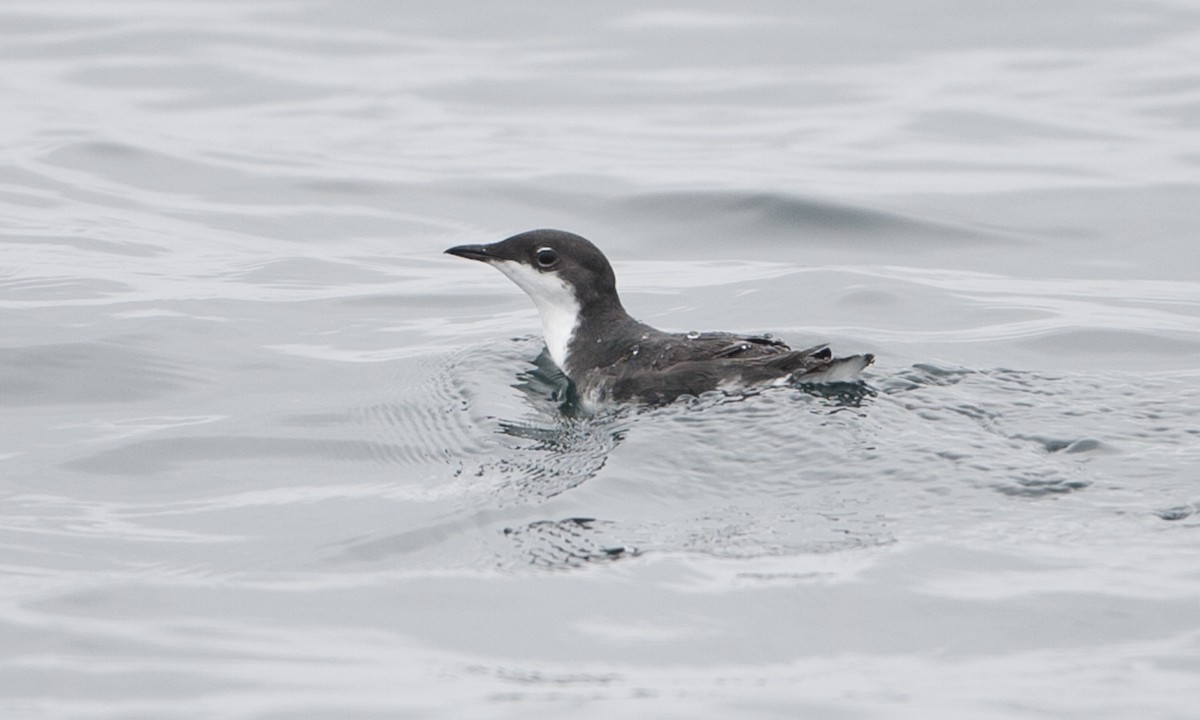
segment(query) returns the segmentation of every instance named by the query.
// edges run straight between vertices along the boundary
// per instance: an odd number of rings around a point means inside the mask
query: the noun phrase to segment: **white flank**
[[[540,272],[525,264],[511,261],[501,261],[491,263],[507,276],[531,298],[539,312],[543,328],[543,337],[550,355],[554,362],[565,372],[567,368],[570,341],[578,325],[580,307],[573,291],[556,274]]]

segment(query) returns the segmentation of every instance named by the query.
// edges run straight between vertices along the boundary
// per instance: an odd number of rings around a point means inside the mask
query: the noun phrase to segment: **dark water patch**
[[[207,383],[207,379],[192,367],[185,367],[156,353],[113,342],[64,343],[0,349],[0,404],[12,406],[90,403],[121,403],[162,397],[168,394]]]
[[[1070,439],[1052,438],[1043,436],[1015,434],[1014,439],[1027,440],[1039,444],[1049,453],[1063,452],[1068,454],[1094,452],[1116,452],[1115,448],[1098,440],[1088,438],[1076,439]]]
[[[548,568],[567,568],[589,563],[608,562],[641,554],[637,548],[623,544],[612,534],[613,524],[591,518],[568,518],[556,521],[546,520],[538,521],[522,526],[505,528],[503,532],[505,539],[511,543],[511,553],[530,565]],[[509,564],[501,560],[501,567]]]
[[[1003,494],[1016,497],[1038,498],[1066,494],[1087,488],[1092,484],[1089,480],[1073,479],[1059,476],[1054,470],[1047,470],[1041,477],[1016,477],[1006,482],[995,484],[995,489]]]
[[[1158,517],[1166,521],[1173,522],[1188,519],[1200,511],[1200,504],[1192,504],[1188,505],[1182,505],[1163,509],[1155,512]]]
[[[521,392],[527,405],[543,417],[553,417],[557,412],[568,416],[581,414],[581,409],[576,406],[570,381],[565,374],[553,361],[547,349],[543,347],[542,351],[532,361],[533,367],[517,374],[517,382],[512,386]]]
[[[820,384],[798,383],[795,387],[805,393],[825,402],[826,407],[845,409],[859,408],[876,396],[877,392],[872,386],[865,382],[840,382]],[[745,393],[741,397],[748,397],[756,393]]]

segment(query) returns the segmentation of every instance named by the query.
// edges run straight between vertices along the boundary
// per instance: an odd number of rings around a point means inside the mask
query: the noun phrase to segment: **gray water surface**
[[[1193,718],[1200,699],[1200,5],[1136,2],[607,4],[151,2],[0,4],[0,323],[0,715],[5,718],[732,717]],[[563,416],[540,383],[538,321],[528,298],[498,273],[440,252],[548,225],[589,236],[612,258],[627,309],[664,330],[739,330],[878,356],[860,392],[779,388],[744,397],[705,397],[580,419]]]

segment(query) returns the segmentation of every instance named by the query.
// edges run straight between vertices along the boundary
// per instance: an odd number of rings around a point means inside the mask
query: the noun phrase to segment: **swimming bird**
[[[492,244],[461,245],[447,249],[446,253],[487,263],[504,273],[531,298],[540,315],[545,344],[550,357],[572,383],[578,403],[588,409],[611,403],[665,404],[685,395],[697,395],[714,390],[735,391],[770,385],[858,381],[859,372],[875,359],[870,353],[835,358],[825,343],[797,351],[769,335],[747,335],[722,332],[668,333],[634,319],[625,310],[618,295],[614,273],[605,255],[589,240],[562,230],[542,229],[524,232]]]

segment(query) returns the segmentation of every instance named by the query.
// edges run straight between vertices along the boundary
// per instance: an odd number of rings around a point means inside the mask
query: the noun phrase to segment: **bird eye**
[[[537,265],[542,268],[549,268],[555,265],[558,260],[558,255],[554,249],[548,247],[544,247],[537,250],[535,257]]]

